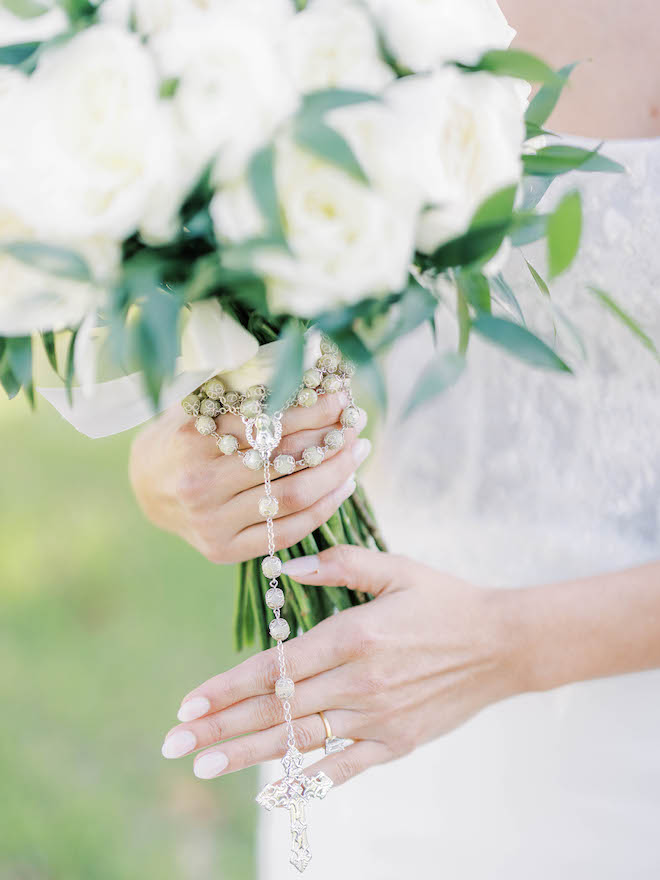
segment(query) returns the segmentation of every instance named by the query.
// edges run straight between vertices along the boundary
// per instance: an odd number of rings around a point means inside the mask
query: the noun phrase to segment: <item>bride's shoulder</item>
[[[555,130],[602,138],[644,138],[660,136],[660,96],[656,79],[648,74],[657,67],[657,0],[636,0],[633,14],[629,5],[616,0],[582,0],[577,4],[572,0],[499,0],[500,6],[517,34],[516,45],[542,56],[556,67],[577,61],[570,88],[565,93],[549,126]]]

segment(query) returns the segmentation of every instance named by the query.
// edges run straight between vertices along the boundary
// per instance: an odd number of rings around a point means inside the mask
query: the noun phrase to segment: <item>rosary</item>
[[[303,756],[296,746],[290,703],[295,691],[295,682],[288,676],[283,642],[290,636],[290,625],[280,613],[286,599],[278,581],[283,563],[276,554],[273,518],[278,514],[278,502],[271,492],[271,466],[280,477],[292,474],[297,467],[315,467],[321,464],[328,453],[340,450],[344,444],[344,429],[354,427],[361,417],[353,399],[351,384],[354,368],[352,364],[341,358],[338,346],[325,338],[320,343],[321,353],[315,366],[305,371],[301,385],[280,410],[270,416],[263,410],[269,392],[264,385],[253,385],[243,394],[227,389],[220,378],[212,378],[182,401],[186,414],[195,416],[195,426],[201,435],[214,437],[220,452],[226,455],[239,454],[247,468],[254,471],[264,468],[264,494],[259,502],[259,513],[267,523],[268,554],[262,561],[262,571],[269,584],[264,600],[273,613],[269,631],[277,646],[280,673],[275,685],[275,694],[281,700],[287,732],[287,750],[281,761],[285,776],[280,781],[267,785],[257,796],[256,801],[268,811],[276,807],[287,808],[290,814],[291,862],[300,872],[304,871],[312,857],[307,838],[306,804],[311,800],[324,798],[334,783],[323,771],[310,778],[303,771]],[[349,403],[339,416],[342,427],[330,429],[324,438],[323,445],[306,447],[299,461],[291,455],[279,455],[271,462],[272,455],[281,441],[283,412],[292,406],[311,407],[317,402],[319,395],[341,391],[348,393]],[[217,434],[215,418],[228,412],[241,417],[250,449],[240,452],[238,438],[230,434]],[[348,743],[344,739],[328,736],[325,745],[326,754],[342,750]]]

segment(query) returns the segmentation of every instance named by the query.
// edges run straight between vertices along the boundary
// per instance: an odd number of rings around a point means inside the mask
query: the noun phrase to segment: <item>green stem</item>
[[[244,604],[246,584],[245,583],[245,564],[239,564],[235,570],[235,594],[234,617],[234,649],[238,652],[242,651],[244,644],[244,626],[245,622],[244,613]]]
[[[271,640],[266,619],[266,609],[261,588],[261,583],[263,576],[261,569],[261,563],[259,559],[255,559],[250,562],[249,581],[249,586],[253,610],[258,636],[261,642],[262,649],[265,650],[270,646]]]

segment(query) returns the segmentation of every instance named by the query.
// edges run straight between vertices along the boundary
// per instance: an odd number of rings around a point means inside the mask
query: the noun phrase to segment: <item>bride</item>
[[[341,789],[311,808],[312,878],[438,876],[451,880],[658,880],[660,863],[660,367],[627,329],[598,308],[589,285],[617,295],[653,337],[660,338],[660,94],[657,79],[657,11],[653,0],[624,4],[616,0],[507,0],[502,4],[523,45],[558,65],[581,60],[552,129],[582,136],[587,144],[608,138],[607,153],[627,166],[627,176],[568,176],[545,197],[551,206],[566,188],[580,186],[585,202],[584,246],[576,267],[550,290],[557,323],[567,302],[586,330],[587,359],[576,377],[549,376],[520,366],[474,339],[468,375],[456,387],[405,423],[395,418],[408,391],[409,372],[427,361],[433,341],[424,327],[397,345],[387,365],[392,414],[364,477],[393,555],[343,547],[287,563],[287,572],[305,584],[345,584],[377,594],[373,603],[351,609],[286,644],[297,689],[292,705],[299,746],[310,753],[307,772],[323,769]],[[183,536],[218,563],[260,555],[262,533],[236,551],[235,535],[251,521],[254,489],[240,464],[218,479],[206,443],[172,410],[144,430],[134,445],[131,468],[136,495],[153,522]],[[271,696],[278,670],[271,650],[203,683],[185,698],[162,750],[169,759],[199,751],[193,765],[203,780],[275,759],[284,751],[279,702]],[[352,475],[368,454],[369,442],[355,435],[344,451],[317,469],[278,480],[286,514],[307,532],[319,525],[353,489]],[[260,830],[260,875],[273,880],[288,875],[286,815],[268,815]],[[326,400],[314,410],[291,413],[287,428],[295,450],[316,442],[336,419],[340,403]],[[513,285],[527,296],[527,319],[543,329],[548,310],[518,253],[507,270]],[[319,711],[323,711],[334,734],[355,740],[345,751],[322,757],[326,731]],[[264,782],[279,778],[279,765],[265,766]],[[192,454],[200,480],[186,481]]]

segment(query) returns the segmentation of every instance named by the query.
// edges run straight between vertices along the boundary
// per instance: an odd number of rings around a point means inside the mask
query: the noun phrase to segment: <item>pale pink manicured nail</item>
[[[215,777],[224,771],[228,764],[228,758],[225,753],[218,751],[213,751],[199,756],[195,762],[194,767],[194,772],[197,777],[201,779],[210,779]]]
[[[339,494],[345,499],[346,499],[352,495],[356,488],[356,482],[354,477],[350,477],[342,487]]]
[[[282,569],[283,573],[294,577],[312,574],[319,571],[320,561],[318,555],[313,555],[288,560],[283,565]]]
[[[208,713],[210,709],[210,701],[204,697],[195,697],[183,702],[177,714],[178,720],[182,722],[189,722],[202,717]]]
[[[178,758],[189,753],[194,750],[197,744],[196,736],[192,731],[186,730],[178,730],[166,737],[162,747],[162,753],[165,758],[171,759]]]
[[[353,448],[353,453],[355,460],[358,464],[362,463],[368,456],[371,450],[371,442],[366,438],[362,438],[356,442]]]

